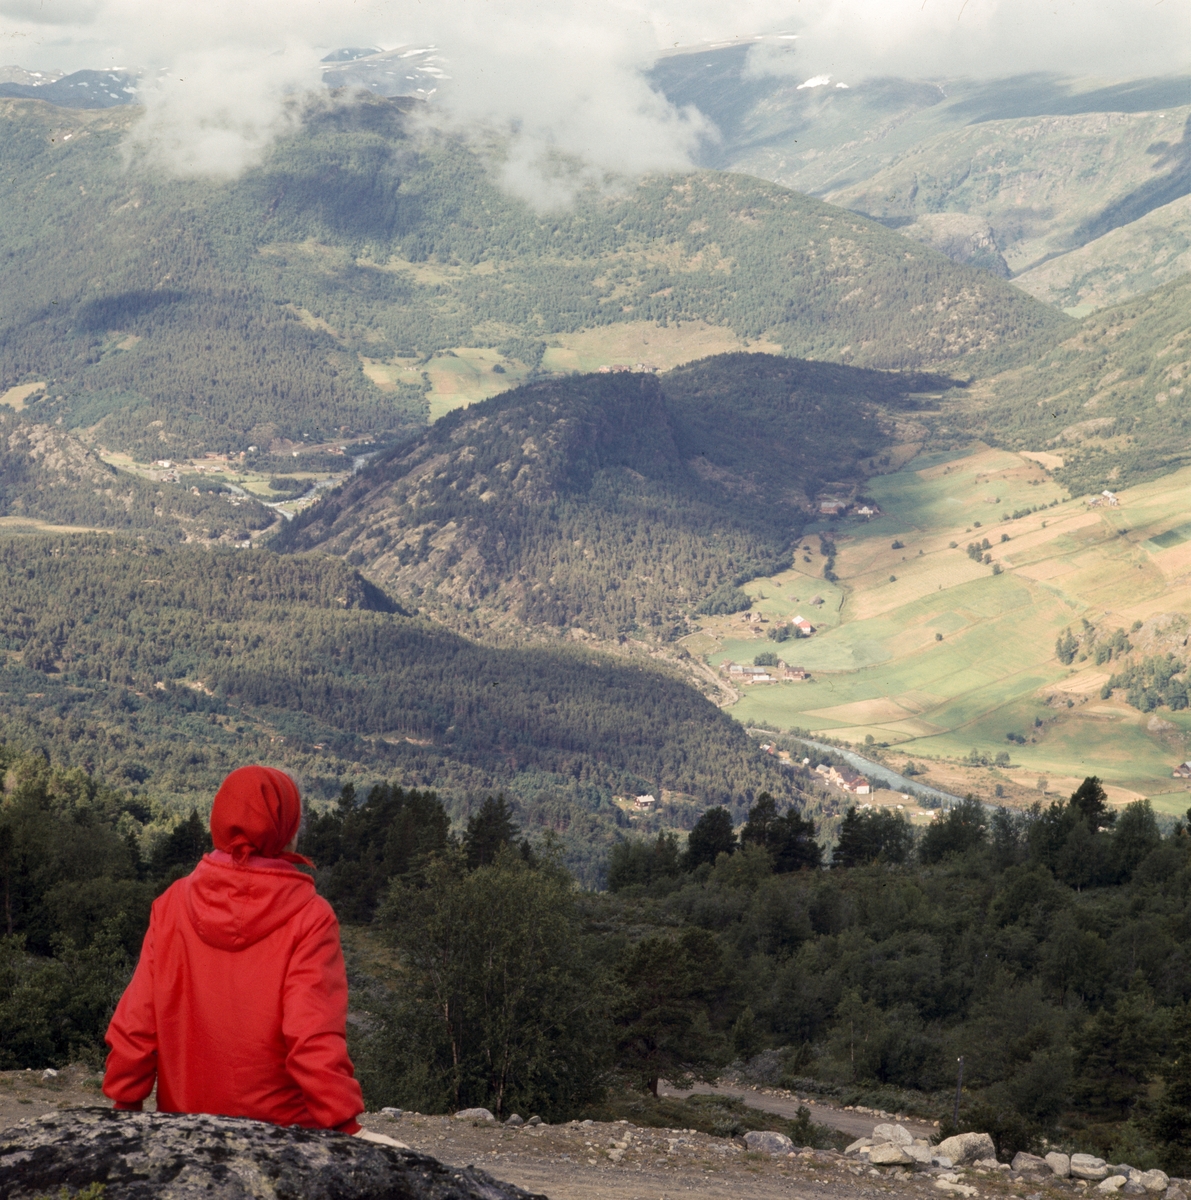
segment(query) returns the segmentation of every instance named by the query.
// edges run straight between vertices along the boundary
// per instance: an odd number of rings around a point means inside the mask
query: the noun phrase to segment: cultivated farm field
[[[991,791],[996,780],[1019,787],[1099,774],[1119,801],[1149,794],[1160,810],[1182,814],[1189,800],[1170,772],[1186,756],[1191,712],[1140,713],[1117,694],[1106,700],[1099,693],[1116,667],[1087,660],[1064,666],[1055,655],[1055,640],[1067,627],[1080,634],[1085,619],[1103,636],[1120,627],[1148,646],[1155,630],[1167,630],[1161,650],[1174,648],[1170,632],[1191,607],[1191,470],[1120,492],[1118,506],[1090,506],[1088,497],[1065,498],[1042,465],[1028,457],[979,444],[945,454],[920,455],[903,470],[868,482],[883,514],[868,521],[850,518],[821,526],[836,542],[838,585],[826,583],[816,537],[808,534],[794,569],[746,587],[768,622],[750,627],[737,616],[707,620],[697,638],[709,663],[746,662],[765,649],[812,672],[812,680],[747,686],[731,712],[743,722],[778,729],[802,728],[861,745],[869,738],[938,765],[1010,752],[1009,767],[963,769],[968,785]],[[813,638],[774,644],[764,633],[797,609],[817,626]],[[988,538],[991,563],[975,562],[964,549]],[[817,593],[826,602],[810,611],[804,601]]]

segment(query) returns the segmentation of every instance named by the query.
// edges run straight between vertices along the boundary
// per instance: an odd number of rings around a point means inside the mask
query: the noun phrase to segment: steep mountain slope
[[[1080,310],[1099,309],[1170,282],[1191,271],[1191,194],[1151,211],[1140,218],[1017,276],[1014,283],[1037,298],[1078,315]]]
[[[1032,293],[1066,308],[1111,303],[1173,278],[1161,243],[1142,231],[1142,244],[1110,237],[1099,244],[1086,286],[1079,279],[1089,267],[1081,255],[1054,273],[1037,266],[1166,209],[1161,225],[1185,243],[1190,225],[1172,202],[1191,192],[1191,154],[1186,123],[1191,112],[1191,78],[1173,77],[1110,82],[1041,75],[985,80],[848,79],[846,89],[829,82],[809,87],[792,57],[769,75],[748,66],[763,49],[738,46],[662,58],[651,74],[656,84],[677,103],[693,103],[715,120],[724,137],[706,148],[707,164],[768,178],[870,215],[958,261],[1013,275],[1035,267],[1046,274],[1023,284]]]
[[[824,193],[827,200],[878,219],[911,223],[926,213],[961,212],[985,219],[995,231],[997,246],[1014,275],[1127,224],[1191,191],[1191,108],[1185,105],[1159,113],[1096,113],[986,121],[928,139],[862,183]]]
[[[0,257],[21,286],[0,292],[0,387],[42,378],[53,383],[39,419],[90,429],[109,446],[150,454],[239,449],[281,438],[331,439],[355,432],[399,432],[426,419],[418,361],[451,347],[486,346],[534,368],[555,336],[627,322],[710,322],[749,340],[766,336],[792,353],[865,365],[918,367],[1011,345],[1061,318],[1020,292],[848,213],[755,179],[709,174],[653,179],[622,195],[583,195],[572,210],[541,216],[495,187],[487,160],[457,141],[406,133],[405,101],[373,99],[346,107],[315,106],[301,131],[278,144],[264,165],[231,184],[167,181],[123,166],[118,141],[138,114],[129,108],[70,112],[32,101],[0,101],[0,149],[9,168],[0,182]],[[413,367],[392,392],[379,389],[362,370],[377,363]]]
[[[941,418],[936,433],[944,438],[963,431],[1012,449],[1052,451],[1064,460],[1055,476],[1075,494],[1141,482],[1191,463],[1191,410],[1187,391],[1191,368],[1191,276],[1184,275],[1170,284],[1085,318],[1070,335],[1058,339],[1031,364],[996,374],[972,386]]]
[[[650,632],[668,637],[685,632],[685,618],[711,594],[786,562],[799,540],[812,497],[831,484],[849,494],[863,478],[862,465],[890,441],[888,410],[912,406],[905,394],[949,383],[937,377],[890,374],[755,354],[714,357],[656,378],[645,374],[592,375],[529,385],[441,418],[424,436],[395,450],[282,531],[275,544],[281,549],[324,549],[346,556],[398,596],[415,596],[454,620],[492,621],[504,616],[532,626],[577,627],[603,637]]]

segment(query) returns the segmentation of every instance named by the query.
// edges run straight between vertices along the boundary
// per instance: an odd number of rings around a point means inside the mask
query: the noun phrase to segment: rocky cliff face
[[[94,1108],[50,1113],[0,1132],[0,1200],[27,1200],[63,1189],[72,1195],[97,1183],[104,1185],[103,1200],[293,1200],[547,1200],[498,1181],[473,1168],[455,1169],[417,1152],[390,1148],[332,1132],[280,1127],[248,1120],[197,1115],[120,1113]]]

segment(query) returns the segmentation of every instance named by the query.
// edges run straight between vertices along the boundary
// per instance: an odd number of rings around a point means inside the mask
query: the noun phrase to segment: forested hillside
[[[251,532],[265,529],[277,519],[273,512],[247,496],[237,496],[214,484],[205,484],[207,490],[191,490],[177,484],[154,484],[110,467],[76,437],[57,427],[21,421],[15,413],[0,411],[0,516],[84,527],[125,530],[155,531],[168,539],[244,542]]]
[[[725,802],[739,809],[761,790],[792,798],[797,780],[756,749],[742,729],[694,690],[658,671],[638,669],[577,650],[501,650],[480,647],[427,622],[402,616],[384,594],[334,558],[192,548],[160,549],[109,535],[82,535],[70,538],[31,537],[0,540],[0,738],[25,747],[43,746],[56,764],[87,767],[105,780],[184,804],[208,801],[224,772],[245,761],[264,760],[300,769],[315,796],[334,795],[346,779],[361,782],[397,772],[409,784],[438,788],[460,813],[481,790],[506,788],[521,804],[527,828],[554,828],[581,870],[625,819],[610,801],[612,792],[670,789],[692,798],[690,822],[706,804]]]
[[[1065,460],[1056,477],[1075,494],[1138,483],[1169,472],[1191,461],[1191,434],[1186,391],[1191,362],[1191,276],[1185,276],[1158,289],[1088,317],[1048,345],[1039,343],[1036,360],[977,382],[954,407],[949,403],[937,429],[941,438],[962,431],[1011,448],[1053,451]]]
[[[312,110],[302,130],[278,143],[263,165],[232,183],[171,182],[123,165],[118,142],[137,112],[60,110],[36,101],[0,101],[0,142],[7,168],[0,185],[0,262],[19,285],[0,294],[0,388],[45,378],[52,385],[33,407],[37,421],[94,427],[105,444],[149,456],[269,444],[273,437],[327,439],[355,432],[398,432],[425,419],[420,378],[383,392],[363,374],[362,359],[417,358],[455,346],[487,346],[536,367],[551,335],[626,321],[709,321],[748,339],[767,335],[790,353],[872,366],[911,367],[952,361],[971,352],[1010,351],[1024,336],[1062,324],[1062,316],[981,272],[963,268],[864,219],[756,179],[711,173],[647,180],[625,195],[583,195],[571,210],[542,216],[497,189],[485,160],[458,140],[407,133],[403,102],[373,100]]]
[[[736,354],[696,362],[657,379],[647,374],[600,374],[532,384],[445,416],[417,441],[398,447],[279,533],[274,545],[285,550],[321,548],[344,555],[398,595],[441,610],[450,620],[486,622],[507,614],[522,624],[579,628],[605,638],[636,634],[670,637],[686,632],[686,619],[716,592],[787,565],[818,491],[833,480],[850,490],[862,479],[862,464],[888,444],[890,416],[908,405],[907,394],[951,381],[919,374],[893,374],[756,354]]]
[[[738,838],[727,813],[711,808],[682,852],[666,837],[616,855],[650,865],[636,880],[621,872],[613,893],[579,893],[544,841],[523,842],[507,805],[489,799],[454,833],[435,794],[388,785],[341,793],[337,804],[312,822],[301,848],[316,859],[316,882],[346,923],[353,1010],[368,1016],[351,1027],[352,1053],[369,1102],[442,1113],[470,1105],[543,1112],[551,1121],[583,1116],[606,1099],[646,1115],[657,1079],[713,1078],[733,1060],[773,1084],[952,1123],[957,1056],[965,1059],[960,1127],[988,1130],[1002,1160],[1055,1145],[1184,1175],[1191,1169],[1189,1095],[1184,1065],[1191,1048],[1191,978],[1185,950],[1191,842],[1182,823],[1163,835],[1146,801],[1112,814],[1096,779],[1086,779],[1072,796],[1022,814],[962,803],[917,836],[894,812],[850,812],[827,872],[801,818],[759,796]],[[8,900],[0,956],[0,1067],[41,1067],[102,1058],[101,1034],[131,968],[152,897],[189,868],[210,845],[197,815],[166,834],[140,799],[0,745],[0,877]]]

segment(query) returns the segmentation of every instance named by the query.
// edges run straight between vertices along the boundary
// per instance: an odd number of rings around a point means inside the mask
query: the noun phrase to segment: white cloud
[[[158,0],[0,0],[0,35],[29,69],[134,66],[146,71],[145,114],[129,152],[180,173],[233,174],[257,159],[272,139],[292,124],[290,97],[316,85],[321,54],[343,45],[437,45],[450,70],[434,100],[439,120],[506,133],[511,139],[502,177],[510,188],[543,204],[561,203],[584,180],[686,166],[702,138],[715,135],[698,112],[680,112],[647,87],[641,74],[660,49],[706,42],[755,41],[757,33],[773,34],[751,56],[753,70],[817,83],[818,76],[855,84],[867,74],[1000,76],[1034,70],[1119,77],[1186,70],[1191,62],[1191,5],[1185,0],[741,0],[725,6],[721,0],[547,0],[497,5],[490,0],[360,0],[340,6],[321,0],[206,0],[201,4],[162,6]]]

